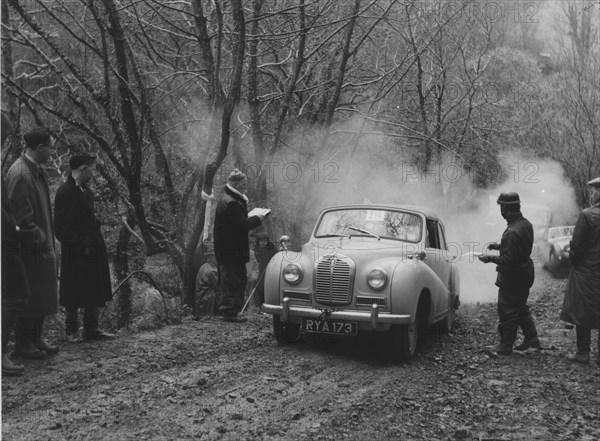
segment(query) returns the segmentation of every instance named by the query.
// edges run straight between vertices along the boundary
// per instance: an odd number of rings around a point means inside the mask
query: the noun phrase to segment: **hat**
[[[598,188],[600,188],[600,177],[596,177],[598,178],[593,179],[588,182],[587,181],[587,185]]]
[[[235,183],[243,180],[246,179],[246,175],[238,169],[236,167],[230,174],[228,178],[228,182],[231,183]]]
[[[94,163],[96,159],[96,156],[85,153],[75,154],[70,157],[69,161],[69,165],[72,170],[76,169],[82,165],[86,165]]]
[[[520,204],[520,202],[519,195],[515,192],[505,192],[501,193],[497,200],[497,203],[503,205],[511,205]]]

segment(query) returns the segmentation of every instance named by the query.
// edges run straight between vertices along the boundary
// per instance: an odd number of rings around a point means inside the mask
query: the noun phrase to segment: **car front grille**
[[[318,303],[326,305],[346,305],[351,303],[352,283],[354,268],[354,264],[346,258],[340,258],[340,256],[333,255],[331,256],[326,256],[317,263],[315,274],[315,287],[316,299]]]

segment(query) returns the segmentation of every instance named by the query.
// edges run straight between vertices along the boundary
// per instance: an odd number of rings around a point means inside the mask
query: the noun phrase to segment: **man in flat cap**
[[[59,348],[42,340],[44,317],[58,313],[57,290],[57,267],[49,188],[43,165],[47,163],[54,150],[54,138],[44,129],[38,126],[24,134],[25,152],[13,164],[8,171],[6,179],[10,201],[15,219],[21,234],[21,254],[30,291],[30,296],[24,311],[17,319],[15,331],[15,356],[24,359],[42,359],[58,352]]]
[[[106,333],[99,328],[99,311],[112,297],[112,291],[106,246],[95,214],[93,194],[87,185],[92,178],[95,167],[95,156],[84,153],[72,155],[69,160],[70,172],[65,183],[60,186],[56,193],[54,221],[56,236],[62,245],[61,254],[60,285],[60,305],[66,308],[66,330],[68,342],[80,342],[79,332],[78,308],[84,308],[83,325],[84,339],[91,341],[115,338],[114,335]]]
[[[562,320],[576,325],[577,351],[567,357],[571,361],[587,364],[590,359],[591,337],[591,329],[600,329],[600,176],[588,182],[590,207],[583,210],[576,223],[569,249],[571,267],[567,284],[561,316]],[[596,362],[600,367],[600,330],[598,345],[599,354]]]
[[[243,305],[247,282],[246,264],[249,260],[249,231],[262,223],[264,216],[260,215],[248,217],[248,199],[246,195],[247,189],[247,180],[245,174],[235,168],[229,176],[222,199],[218,203],[215,216],[214,233],[214,240],[215,252],[219,270],[221,302],[219,309],[223,321],[242,323],[246,321],[245,317],[239,315]]]
[[[494,352],[501,355],[512,355],[513,345],[517,336],[518,328],[521,327],[524,337],[524,341],[513,349],[520,350],[541,347],[534,321],[527,303],[530,288],[534,281],[534,266],[530,257],[533,244],[533,228],[531,223],[523,217],[520,208],[520,200],[517,193],[501,193],[497,201],[500,206],[502,216],[507,222],[507,227],[502,236],[500,244],[494,243],[488,245],[489,250],[499,250],[499,256],[484,255],[479,258],[484,263],[496,263],[497,274],[496,284],[499,288],[497,309],[498,307],[500,343],[490,349]]]

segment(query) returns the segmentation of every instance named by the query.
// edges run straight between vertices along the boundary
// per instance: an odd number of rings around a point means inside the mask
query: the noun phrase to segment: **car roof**
[[[332,206],[322,210],[321,213],[327,211],[345,209],[391,209],[405,211],[410,211],[418,213],[422,213],[426,217],[436,221],[440,221],[440,219],[434,211],[427,207],[415,205],[393,204],[378,204],[351,204],[336,206]]]

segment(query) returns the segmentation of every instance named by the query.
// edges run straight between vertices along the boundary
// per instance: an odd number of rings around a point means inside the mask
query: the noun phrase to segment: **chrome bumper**
[[[377,304],[373,304],[368,311],[345,311],[334,310],[328,311],[327,320],[343,320],[361,322],[370,322],[372,329],[377,329],[379,324],[409,324],[411,320],[411,315],[391,314],[381,314]],[[318,319],[322,317],[324,311],[319,309],[291,306],[291,298],[285,297],[281,305],[265,304],[261,305],[261,310],[266,313],[281,316],[281,322],[288,322],[290,316],[304,318]]]

